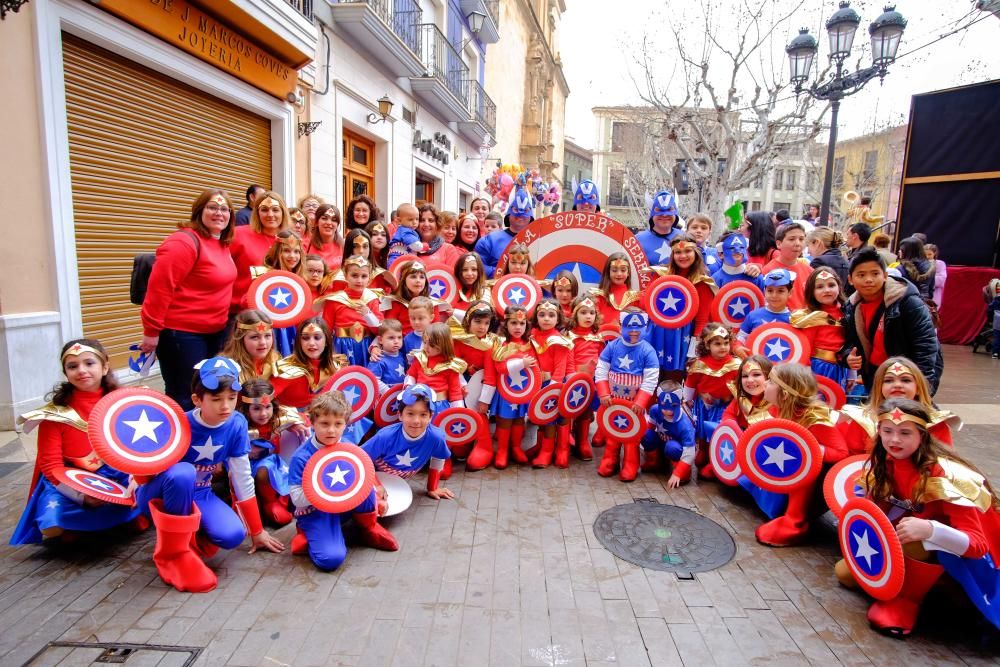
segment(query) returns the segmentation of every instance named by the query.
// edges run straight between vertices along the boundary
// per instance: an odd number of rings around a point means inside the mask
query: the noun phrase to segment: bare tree
[[[778,14],[777,3],[750,4],[744,0],[736,11],[727,3],[683,3],[667,0],[664,11],[671,20],[664,21],[673,35],[670,52],[677,65],[665,78],[662,63],[653,50],[651,37],[644,38],[637,57],[642,76],[635,81],[641,98],[655,110],[659,118],[647,125],[652,148],[672,143],[686,162],[690,179],[701,182],[704,209],[720,229],[725,223],[722,212],[731,202],[730,195],[764,176],[778,157],[815,140],[823,129],[822,118],[827,108],[816,110],[813,98],[805,94],[796,97],[784,80],[784,54],[778,48],[793,15],[800,11],[805,0],[798,0]],[[696,9],[701,15],[696,21],[677,18]]]

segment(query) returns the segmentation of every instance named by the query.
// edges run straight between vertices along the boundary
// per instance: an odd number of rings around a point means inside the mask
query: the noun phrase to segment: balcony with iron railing
[[[424,68],[422,76],[411,78],[411,86],[415,95],[426,105],[436,111],[444,120],[461,122],[469,120],[469,69],[458,50],[449,41],[435,24],[423,24],[418,27],[421,47],[420,58]]]
[[[494,139],[496,134],[496,104],[488,95],[478,81],[471,80],[468,82],[470,103],[469,110],[469,117],[466,121],[458,123],[460,132],[476,144],[481,145],[488,139]]]
[[[416,0],[327,0],[335,30],[346,34],[373,59],[379,62],[395,76],[413,77],[421,75],[425,70],[421,56],[421,30],[422,12]],[[310,2],[313,0],[288,0],[302,2]]]
[[[298,12],[311,21],[313,20],[313,0],[286,0],[287,4],[295,8]]]

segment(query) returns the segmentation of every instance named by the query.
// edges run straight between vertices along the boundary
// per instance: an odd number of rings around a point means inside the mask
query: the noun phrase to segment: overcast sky
[[[672,92],[685,88],[678,64],[675,38],[668,25],[691,26],[684,30],[684,45],[701,54],[703,35],[701,6],[710,13],[714,33],[723,45],[734,43],[739,30],[735,21],[742,3],[732,0],[669,0],[568,0],[559,38],[565,76],[571,89],[566,116],[566,135],[583,147],[594,148],[597,128],[591,111],[592,107],[642,103],[633,80],[642,80],[643,68],[638,64],[644,39],[654,45],[646,49],[655,63],[655,80]],[[883,85],[871,80],[863,91],[843,101],[840,114],[840,139],[864,134],[874,128],[901,124],[907,121],[911,95],[1000,78],[1000,57],[996,56],[1000,35],[1000,18],[975,10],[973,0],[899,0],[897,8],[908,20],[897,62],[892,65]],[[829,52],[824,22],[837,7],[837,0],[806,0],[790,19],[779,24],[754,61],[754,72],[773,71],[786,82],[789,70],[783,47],[805,26],[820,42],[817,64],[824,66]],[[853,66],[860,54],[864,57],[863,67],[870,64],[868,26],[881,12],[885,3],[871,0],[853,0],[852,5],[862,18],[850,62]],[[768,5],[768,25],[774,24],[801,0],[776,0]],[[709,58],[712,79],[726,73],[725,56],[717,53]],[[935,41],[940,35],[982,18],[969,28],[906,56],[902,54]],[[749,99],[749,78],[738,84],[743,100]]]

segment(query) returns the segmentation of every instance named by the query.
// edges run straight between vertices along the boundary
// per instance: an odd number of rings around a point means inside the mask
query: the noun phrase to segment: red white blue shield
[[[818,386],[818,397],[824,402],[833,410],[838,410],[844,406],[846,402],[846,395],[842,386],[837,382],[826,376],[816,374],[815,376]]]
[[[331,377],[325,386],[324,391],[338,390],[344,393],[349,405],[352,405],[351,423],[363,418],[373,407],[378,396],[378,381],[372,372],[363,367],[351,365],[343,368]]]
[[[189,421],[180,406],[164,394],[143,387],[125,387],[106,394],[94,407],[88,420],[88,437],[97,454],[113,468],[130,474],[153,475],[160,473],[181,460],[186,453],[191,439]]]
[[[585,373],[579,372],[568,376],[563,384],[563,389],[559,399],[558,408],[560,415],[568,419],[574,419],[584,413],[592,405],[595,388],[592,377]]]
[[[632,409],[633,402],[622,399],[615,399],[607,406],[602,405],[597,414],[597,427],[609,442],[630,443],[638,442],[643,436],[647,427],[646,416],[635,414]]]
[[[821,448],[813,435],[804,427],[792,421],[783,419],[773,419],[752,424],[741,436],[737,450],[738,461],[743,472],[752,481],[763,489],[779,493],[786,493],[811,483],[819,474],[822,464]]]
[[[390,273],[398,284],[403,265],[408,262],[415,261],[420,261],[423,263],[418,256],[411,254],[405,254],[393,260],[389,268]]]
[[[528,403],[541,386],[541,374],[537,366],[533,366],[511,373],[498,372],[498,389],[502,397],[513,405],[520,405]]]
[[[844,507],[849,499],[865,496],[865,488],[862,484],[862,480],[866,473],[867,455],[853,455],[841,460],[828,471],[824,479],[824,497],[829,508],[837,518],[842,516]]]
[[[760,289],[754,284],[741,280],[737,280],[722,287],[716,295],[712,303],[712,318],[728,328],[733,329],[739,328],[749,313],[764,304],[764,296]]]
[[[303,278],[288,271],[271,270],[256,278],[251,284],[248,291],[248,301],[257,309],[267,314],[275,327],[283,327],[295,325],[312,314],[312,291]]]
[[[128,488],[112,480],[90,471],[76,468],[59,467],[54,472],[54,476],[61,482],[72,488],[89,496],[108,503],[130,506],[135,502]]]
[[[680,276],[668,275],[657,279],[647,288],[643,291],[644,299],[644,308],[653,322],[662,327],[672,329],[680,328],[691,322],[696,316],[699,306],[699,297],[693,284],[688,280]]]
[[[502,316],[506,308],[511,305],[524,307],[530,315],[542,296],[542,291],[540,285],[534,277],[522,274],[509,274],[497,280],[492,289],[492,300],[497,313]]]
[[[333,446],[320,448],[309,460],[304,469],[302,483],[303,490],[310,503],[322,511],[332,513],[341,513],[350,511],[366,500],[374,485],[376,479],[374,466],[368,455],[357,446],[347,443],[339,443]]]
[[[463,447],[475,441],[479,434],[481,428],[488,428],[484,423],[484,418],[474,410],[464,407],[450,407],[437,414],[432,423],[441,429],[450,448]]]
[[[808,340],[801,331],[786,323],[780,322],[772,322],[761,326],[754,330],[748,338],[747,345],[752,354],[762,355],[776,365],[787,363],[808,363],[810,348]]]
[[[618,322],[613,323],[608,323],[602,324],[599,328],[598,334],[605,343],[610,343],[619,337],[620,333],[620,326]]]
[[[905,579],[905,562],[903,550],[892,523],[877,505],[867,498],[851,498],[845,505],[838,526],[838,537],[845,561],[857,581],[866,592],[876,599],[884,601],[894,599],[900,594]]]
[[[378,426],[383,427],[398,422],[400,419],[397,401],[404,387],[403,383],[399,383],[388,388],[385,393],[381,395],[376,403],[374,413],[374,421]]]
[[[556,382],[547,385],[532,398],[528,408],[528,419],[538,425],[548,425],[560,417],[559,400],[564,388],[564,383]]]
[[[713,433],[709,446],[709,454],[714,473],[719,480],[730,486],[736,486],[738,478],[743,474],[739,462],[737,451],[742,430],[736,422],[731,420],[725,420],[718,425]]]
[[[459,290],[458,284],[452,268],[438,263],[426,264],[426,272],[429,294],[432,299],[443,301],[449,303],[454,303]]]

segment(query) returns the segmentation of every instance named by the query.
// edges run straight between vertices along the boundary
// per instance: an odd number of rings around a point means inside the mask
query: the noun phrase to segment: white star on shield
[[[857,544],[857,550],[854,554],[855,558],[863,558],[866,560],[868,569],[872,568],[871,557],[881,554],[878,550],[872,547],[870,543],[868,531],[863,529],[860,535],[852,532],[851,534]]]
[[[513,289],[509,291],[508,296],[508,300],[513,303],[519,305],[526,300],[527,296],[523,290],[519,287]]]
[[[334,487],[338,485],[347,485],[346,477],[350,470],[341,467],[338,462],[335,469],[332,473],[327,473],[326,476],[330,478],[330,486]]]
[[[101,480],[93,478],[87,478],[87,481],[90,486],[103,490],[112,490],[114,487],[107,483]]]
[[[273,305],[277,307],[280,306],[289,306],[289,299],[291,296],[291,292],[279,287],[270,294],[269,298]]]
[[[766,353],[767,357],[778,360],[783,360],[786,356],[786,352],[790,351],[789,347],[785,346],[780,338],[776,338],[769,342],[766,343]]]
[[[731,445],[727,442],[722,445],[720,449],[722,457],[723,462],[727,464],[731,464],[733,460],[734,455],[734,451]]]
[[[510,384],[511,388],[516,389],[522,389],[527,379],[526,375],[521,370],[517,370],[509,375],[510,379]]]
[[[554,410],[556,405],[556,400],[553,398],[551,398],[545,402],[544,407],[545,411],[550,411]]]
[[[742,297],[738,297],[729,304],[729,311],[731,316],[746,316],[746,311],[750,302],[744,301]]]
[[[164,423],[163,421],[153,421],[148,418],[145,408],[143,409],[138,420],[130,420],[132,421],[123,420],[123,423],[134,430],[133,437],[131,443],[133,444],[143,438],[147,438],[158,444],[156,436],[156,429]]]
[[[682,300],[676,296],[674,291],[668,290],[664,298],[659,299],[659,301],[663,306],[662,311],[677,311],[677,306]]]
[[[436,298],[440,298],[443,294],[445,290],[445,284],[440,280],[435,280],[430,283],[430,293],[432,297]]]
[[[350,386],[343,392],[349,403],[352,407],[358,400],[360,398],[360,394],[354,386]]]
[[[776,447],[763,446],[768,455],[766,459],[763,463],[765,465],[775,465],[784,474],[784,466],[785,462],[796,459],[796,457],[785,452],[785,441],[780,441]]]
[[[584,393],[581,387],[576,387],[571,393],[569,399],[570,404],[574,406],[578,405],[584,398]]]
[[[614,423],[617,428],[621,430],[625,430],[629,426],[629,422],[622,414],[614,418]]]
[[[461,435],[465,433],[466,429],[466,423],[459,421],[457,421],[452,424],[450,431],[456,435]]]

